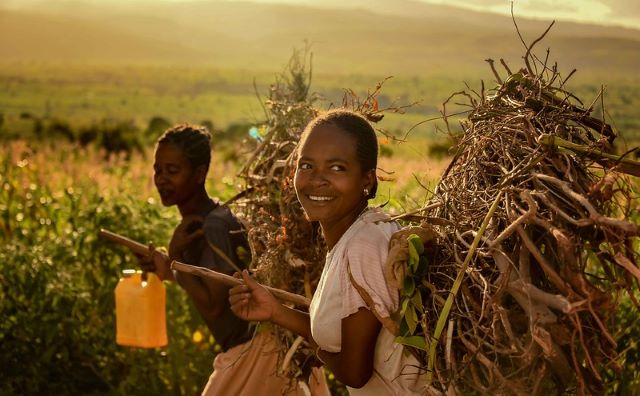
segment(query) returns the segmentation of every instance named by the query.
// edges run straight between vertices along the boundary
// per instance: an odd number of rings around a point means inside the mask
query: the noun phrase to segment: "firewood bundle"
[[[326,250],[318,225],[307,222],[302,208],[297,199],[293,183],[295,168],[296,147],[306,124],[318,114],[313,105],[317,98],[309,93],[311,70],[306,64],[307,58],[306,54],[296,51],[285,69],[271,86],[264,107],[266,121],[262,125],[251,129],[254,149],[237,175],[244,188],[241,198],[235,201],[236,210],[247,223],[248,239],[252,255],[251,269],[256,279],[263,284],[311,298],[321,274]],[[273,330],[280,340],[281,354],[278,370],[293,379],[307,380],[314,354],[301,338],[276,326]],[[293,380],[291,386],[297,386]]]
[[[397,341],[408,346],[421,361],[431,393],[525,395],[564,392],[599,395],[605,385],[602,372],[619,370],[615,333],[615,311],[622,295],[633,300],[640,278],[638,265],[639,227],[630,219],[639,217],[640,203],[631,175],[640,176],[640,163],[612,153],[616,134],[606,122],[591,115],[591,109],[568,91],[556,67],[534,56],[529,45],[524,57],[525,67],[514,73],[502,62],[508,76],[504,80],[490,61],[499,86],[488,92],[464,92],[451,96],[444,107],[460,97],[470,110],[456,139],[456,154],[433,193],[421,225],[405,228],[393,237],[387,268],[387,280],[400,290],[402,314]]]

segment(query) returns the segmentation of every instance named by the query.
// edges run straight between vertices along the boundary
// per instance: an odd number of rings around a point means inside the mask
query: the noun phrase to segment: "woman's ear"
[[[208,168],[207,166],[203,164],[196,167],[195,171],[194,171],[196,179],[197,182],[203,184],[205,183],[206,177],[208,172]]]
[[[366,172],[365,177],[365,184],[363,188],[365,188],[369,191],[372,191],[374,184],[375,186],[376,178],[376,171],[375,169],[371,169]]]

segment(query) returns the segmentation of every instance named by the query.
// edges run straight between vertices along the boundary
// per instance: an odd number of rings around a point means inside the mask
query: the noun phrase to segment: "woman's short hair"
[[[166,130],[158,140],[157,145],[166,143],[175,145],[182,149],[185,155],[188,159],[192,167],[196,168],[201,165],[205,165],[208,170],[211,159],[211,134],[205,127],[186,124],[180,124]]]

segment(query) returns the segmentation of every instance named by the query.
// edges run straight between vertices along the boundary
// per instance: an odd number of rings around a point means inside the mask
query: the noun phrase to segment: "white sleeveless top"
[[[323,350],[330,352],[340,352],[342,343],[341,330],[341,321],[363,307],[371,310],[354,286],[349,276],[349,270],[354,280],[371,298],[377,317],[394,317],[399,309],[397,290],[388,287],[384,275],[384,266],[388,253],[388,244],[392,234],[399,229],[397,223],[389,221],[389,217],[379,209],[369,208],[356,220],[327,255],[323,271],[309,308],[312,337]],[[418,362],[403,346],[394,342],[394,336],[383,327],[376,342],[374,357],[374,372],[370,380],[361,389],[348,388],[350,395],[407,395],[424,393],[424,384],[422,378],[418,373]]]

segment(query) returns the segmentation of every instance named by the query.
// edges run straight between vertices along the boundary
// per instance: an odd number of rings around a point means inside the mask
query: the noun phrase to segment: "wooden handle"
[[[104,239],[117,243],[126,247],[133,251],[135,253],[143,255],[147,255],[150,251],[148,246],[113,232],[104,229],[100,229],[99,236]]]
[[[202,277],[213,279],[228,286],[234,286],[242,284],[244,283],[242,281],[233,277],[207,268],[199,267],[173,260],[171,264],[171,269],[188,273]],[[293,303],[299,306],[308,307],[310,304],[310,300],[303,296],[267,286],[263,285],[269,292],[282,301]]]

